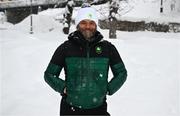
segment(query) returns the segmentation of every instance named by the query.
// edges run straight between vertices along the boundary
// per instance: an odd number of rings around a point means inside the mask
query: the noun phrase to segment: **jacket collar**
[[[70,34],[69,33],[68,39],[74,42],[83,46],[85,46],[88,42],[91,46],[91,44],[95,44],[102,40],[103,38],[102,34],[98,31],[97,30],[92,38],[92,41],[89,41],[84,38],[80,31],[75,31],[73,32]]]

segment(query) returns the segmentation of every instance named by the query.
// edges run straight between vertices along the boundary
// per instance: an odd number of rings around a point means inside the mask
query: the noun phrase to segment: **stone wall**
[[[117,30],[124,31],[147,31],[162,32],[180,32],[180,23],[172,23],[174,22],[166,24],[162,23],[161,24],[156,22],[151,22],[147,23],[144,21],[135,22],[129,21],[118,21],[116,22],[115,22],[117,26],[117,28],[116,26]],[[109,29],[110,25],[109,26],[109,21],[107,20],[99,20],[99,24],[100,28],[105,29]]]
[[[9,9],[6,11],[7,21],[14,24],[21,22],[23,19],[30,15],[30,8],[26,7],[28,8],[23,8]],[[34,12],[32,13],[37,14],[37,8],[38,10],[37,6],[36,9],[34,6],[33,11]]]

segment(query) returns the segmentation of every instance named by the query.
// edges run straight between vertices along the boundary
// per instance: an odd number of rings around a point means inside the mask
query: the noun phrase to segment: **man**
[[[47,83],[57,92],[61,93],[62,97],[61,103],[60,114],[61,116],[68,115],[93,115],[110,116],[107,110],[106,95],[112,95],[122,86],[125,81],[127,76],[127,72],[125,68],[124,64],[119,54],[114,45],[107,41],[103,40],[103,37],[99,31],[97,31],[98,21],[95,10],[90,7],[86,7],[80,9],[75,20],[76,26],[77,26],[77,30],[69,35],[68,40],[66,41],[58,47],[53,56],[45,72],[44,78]],[[109,83],[108,81],[108,72],[109,66],[111,67],[114,76]],[[58,78],[62,68],[64,68],[65,74],[65,80]]]

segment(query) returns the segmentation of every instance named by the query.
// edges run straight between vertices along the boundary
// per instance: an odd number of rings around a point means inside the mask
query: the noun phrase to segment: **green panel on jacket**
[[[115,65],[111,67],[114,77],[112,79],[108,84],[108,94],[110,95],[114,94],[117,90],[119,90],[122,85],[123,85],[127,78],[127,72],[123,63],[117,63],[119,64],[115,64]]]
[[[107,58],[90,58],[74,57],[70,57],[65,59],[67,67],[66,83],[67,91],[67,102],[74,106],[81,107],[86,109],[96,107],[101,105],[106,95],[107,91],[108,79],[109,59]]]
[[[59,76],[59,75],[61,71],[62,67],[59,66],[51,63],[50,62],[44,74],[44,78],[47,83],[56,91],[60,93],[63,93],[63,90],[65,86],[65,84],[64,80],[60,79]]]

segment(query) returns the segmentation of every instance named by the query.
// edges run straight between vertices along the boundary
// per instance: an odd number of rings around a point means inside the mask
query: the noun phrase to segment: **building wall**
[[[8,1],[13,1],[11,0],[0,0],[1,1],[3,2]]]

